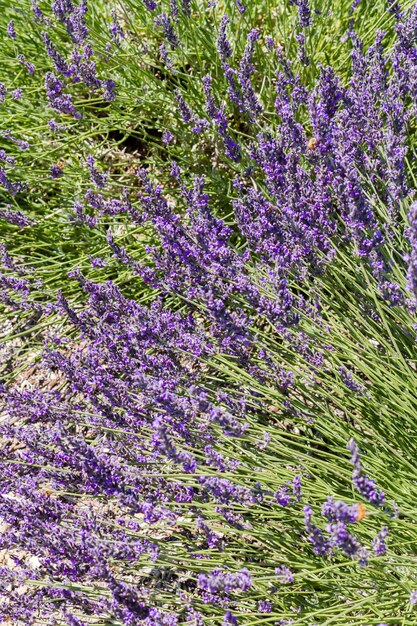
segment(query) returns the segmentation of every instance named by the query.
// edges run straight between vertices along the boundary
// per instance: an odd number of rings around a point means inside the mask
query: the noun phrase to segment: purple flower
[[[48,56],[53,60],[56,71],[65,76],[71,76],[74,72],[74,67],[70,67],[63,57],[59,53],[46,32],[42,32],[42,37]]]
[[[372,544],[374,554],[378,556],[385,555],[387,549],[385,541],[388,535],[388,528],[383,526],[373,541]]]
[[[375,482],[363,473],[363,469],[361,463],[359,449],[353,437],[346,446],[351,453],[351,462],[353,466],[352,480],[359,493],[372,504],[378,507],[382,506],[385,500],[384,493],[376,488]]]
[[[154,19],[155,24],[163,29],[166,40],[170,43],[172,48],[175,48],[179,46],[181,42],[178,36],[175,32],[171,21],[169,17],[166,13],[162,13]]]
[[[5,86],[1,81],[0,83],[0,104],[4,102],[6,97],[6,93],[7,91]]]
[[[12,91],[12,96],[14,100],[18,100],[21,98],[22,94],[22,88],[17,88],[17,89]]]
[[[228,124],[223,106],[219,107],[216,103],[211,88],[212,81],[211,76],[208,75],[203,78],[203,92],[205,96],[207,113],[217,126],[219,133],[223,139],[226,155],[237,163],[241,160],[241,153],[239,145],[231,138],[228,132]]]
[[[302,498],[301,483],[301,479],[299,476],[295,476],[292,483],[293,489],[293,495],[295,499],[296,502],[300,502]]]
[[[51,178],[55,179],[61,177],[63,174],[63,172],[62,168],[55,164],[51,167],[50,173],[51,171]]]
[[[312,522],[313,512],[310,506],[306,505],[304,508],[304,519],[305,527],[308,533],[308,538],[313,547],[315,553],[321,555],[329,554],[328,553],[331,547],[328,539],[323,536],[323,531],[316,526]]]
[[[322,506],[322,515],[330,522],[355,523],[358,519],[358,505],[355,504],[350,506],[341,501],[334,501],[333,497],[328,497],[327,501]]]
[[[24,228],[31,225],[32,221],[19,211],[12,211],[10,205],[6,205],[6,209],[0,209],[0,218],[7,220],[8,222],[21,228]]]
[[[121,40],[125,38],[125,34],[123,30],[117,17],[117,12],[113,9],[111,12],[111,16],[112,20],[110,24],[110,30],[112,38],[116,45],[120,46]]]
[[[359,557],[364,566],[366,563],[366,556],[362,547],[354,535],[349,532],[345,523],[341,521],[339,521],[327,525],[326,529],[329,534],[329,544],[330,548],[338,548],[348,556],[353,557]]]
[[[339,373],[345,385],[350,389],[356,394],[360,396],[366,395],[366,390],[365,386],[354,379],[351,372],[347,370],[343,365],[339,369]]]
[[[407,237],[411,245],[410,254],[406,257],[408,262],[407,281],[407,286],[409,290],[413,295],[414,301],[417,302],[417,202],[413,202],[410,207],[408,214],[409,227],[407,230]]]
[[[294,577],[293,573],[287,566],[283,565],[278,567],[275,570],[275,575],[279,577],[281,582],[284,583],[292,583],[294,579]]]
[[[103,99],[110,102],[115,100],[116,96],[115,87],[116,89],[116,84],[113,80],[109,79],[103,81],[104,88],[103,95]]]
[[[167,145],[171,143],[173,139],[173,136],[171,132],[167,130],[165,130],[163,131],[163,135],[162,137],[163,143]]]
[[[236,617],[229,611],[227,611],[224,617],[223,622],[223,626],[236,626],[238,625],[238,621]]]
[[[220,24],[217,41],[217,47],[220,57],[223,62],[232,55],[231,47],[226,34],[227,27],[230,21],[226,14],[222,16]]]
[[[35,66],[34,64],[27,61],[26,60],[24,55],[23,54],[19,54],[18,56],[18,60],[28,71],[30,75],[33,75],[35,71]]]
[[[238,573],[234,573],[219,569],[215,569],[207,575],[205,574],[199,574],[198,579],[198,587],[213,594],[222,593],[229,594],[239,591],[246,592],[252,585],[252,576],[246,568],[241,569]]]
[[[258,606],[257,608],[258,612],[263,613],[271,613],[272,611],[273,603],[268,600],[261,600],[258,602]]]
[[[10,38],[14,40],[16,38],[16,34],[13,20],[10,20],[7,26],[7,31]]]
[[[73,105],[71,95],[63,93],[64,85],[53,73],[46,73],[45,78],[45,86],[47,98],[50,106],[59,112],[68,114],[73,116],[74,118],[79,119],[83,116],[78,112]]]
[[[298,11],[299,23],[303,28],[307,28],[311,22],[311,11],[309,5],[309,0],[293,0],[293,3],[297,5]]]
[[[247,39],[247,43],[237,71],[231,68],[227,63],[223,62],[223,70],[228,83],[227,91],[230,98],[238,107],[240,111],[248,113],[250,122],[253,122],[263,109],[256,95],[251,83],[251,75],[254,69],[252,61],[255,43],[259,37],[259,32],[256,28],[249,32]]]
[[[193,115],[191,110],[178,89],[175,90],[175,95],[177,102],[179,111],[183,120],[186,122],[190,122],[193,118]]]
[[[410,594],[410,599],[409,601],[411,606],[415,606],[413,605],[417,604],[417,590],[412,590]]]
[[[169,54],[168,49],[164,41],[160,46],[159,48],[161,59],[166,68],[170,71],[175,72],[175,68],[172,60]]]
[[[183,12],[186,17],[190,17],[191,15],[191,0],[182,0],[181,5],[182,3],[182,8]]]
[[[86,162],[89,169],[92,182],[100,189],[104,188],[107,179],[106,175],[99,172],[95,166],[95,161],[93,157],[89,155]]]

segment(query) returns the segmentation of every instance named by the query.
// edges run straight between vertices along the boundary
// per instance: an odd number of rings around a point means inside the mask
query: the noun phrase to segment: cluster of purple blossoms
[[[348,443],[347,447],[351,454],[351,462],[353,466],[352,480],[354,485],[359,493],[372,504],[377,507],[381,507],[384,503],[385,499],[385,495],[381,490],[377,489],[375,482],[364,473],[362,465],[358,446],[353,438]]]
[[[26,68],[30,75],[33,75],[35,71],[35,65],[32,63],[26,60],[25,56],[23,54],[19,54],[18,56],[18,60],[20,64],[24,66]]]
[[[244,53],[240,62],[238,70],[234,70],[231,66],[226,63],[230,47],[225,36],[225,30],[227,23],[223,18],[221,23],[218,44],[218,50],[223,62],[223,66],[224,74],[228,83],[227,92],[230,98],[238,107],[240,112],[244,112],[248,114],[248,118],[252,123],[261,114],[263,109],[256,94],[251,82],[251,76],[255,68],[252,63],[255,44],[259,37],[259,31],[255,28],[249,33]]]
[[[13,20],[12,20],[8,23],[7,30],[8,34],[10,38],[14,40],[16,38],[16,34]]]
[[[96,62],[93,58],[93,50],[89,40],[89,31],[86,20],[86,16],[88,9],[87,0],[83,0],[79,5],[69,2],[65,2],[56,0],[52,5],[53,12],[56,19],[64,24],[71,39],[73,47],[67,60],[58,50],[47,32],[41,33],[47,55],[52,59],[55,69],[60,75],[69,79],[74,83],[81,83],[89,90],[93,92],[100,90],[105,101],[112,101],[115,97],[115,83],[111,79],[103,80],[99,78],[97,73]],[[111,32],[120,41],[124,34],[113,20]],[[48,27],[50,22],[45,22]]]
[[[230,21],[226,13],[222,18],[220,23],[218,36],[217,41],[217,49],[222,61],[225,62],[232,54],[232,50],[228,39],[226,33],[227,27]]]
[[[177,34],[175,33],[174,28],[169,15],[165,13],[161,13],[160,15],[155,18],[155,25],[161,27],[164,33],[165,38],[173,49],[179,46],[181,42]]]
[[[275,571],[276,576],[278,576],[280,580],[280,582],[285,583],[292,583],[294,580],[294,575],[290,568],[284,565],[283,565],[276,568]]]
[[[52,73],[47,73],[45,76],[45,89],[49,105],[55,110],[61,113],[69,114],[76,119],[81,119],[82,115],[74,106],[72,100],[72,95],[64,93],[64,85],[56,75]]]
[[[322,506],[321,512],[328,522],[325,528],[326,533],[312,522],[313,512],[310,506],[304,507],[305,521],[305,527],[307,531],[309,540],[317,554],[323,555],[331,555],[339,551],[352,558],[356,559],[361,567],[365,567],[368,563],[368,551],[348,529],[348,525],[361,521],[365,514],[363,506],[355,504],[348,505],[342,501],[336,501],[331,496]],[[372,541],[372,550],[377,557],[386,554],[386,539],[388,535],[388,528],[383,526]]]
[[[252,576],[246,568],[244,568],[237,573],[228,572],[220,569],[214,570],[207,575],[205,574],[200,574],[198,578],[198,586],[202,589],[208,591],[213,594],[223,593],[228,594],[240,591],[245,592],[252,586]]]
[[[309,90],[280,51],[269,50],[278,57],[276,93],[277,132],[259,132],[249,151],[250,167],[233,182],[235,225],[219,217],[201,174],[190,181],[173,162],[168,190],[176,195],[177,207],[143,167],[137,173],[138,196],[133,200],[126,190],[119,199],[106,197],[106,179],[90,156],[86,162],[94,185],[74,207],[76,226],[96,229],[102,216],[128,219],[136,226],[152,227],[155,238],[146,251],[151,262],[144,264],[118,237],[112,223],[105,238],[113,257],[160,295],[150,306],[130,299],[112,281],[94,282],[77,270],[70,274],[84,292],[84,305],[72,304],[61,291],[51,307],[31,302],[31,283],[26,276],[1,276],[2,300],[15,310],[49,312],[65,318],[76,332],[76,342],[57,337],[48,343],[44,355],[45,366],[60,373],[68,386],[59,392],[0,388],[11,419],[0,423],[0,437],[23,444],[10,452],[2,448],[0,515],[6,526],[0,538],[0,550],[23,549],[36,556],[35,566],[16,556],[17,572],[4,574],[0,589],[5,594],[20,579],[59,581],[25,595],[28,616],[45,604],[63,605],[67,624],[82,623],[75,615],[110,616],[120,623],[150,626],[175,625],[183,618],[156,605],[145,584],[133,584],[129,573],[142,563],[162,559],[164,550],[183,542],[197,566],[213,550],[224,550],[228,542],[221,530],[250,531],[254,504],[264,513],[293,514],[276,507],[299,503],[302,497],[300,476],[273,493],[258,482],[251,484],[239,474],[240,464],[219,450],[218,442],[241,437],[245,447],[245,435],[258,410],[263,419],[267,411],[257,385],[276,390],[283,396],[282,411],[299,417],[291,399],[296,376],[274,360],[269,339],[260,332],[264,323],[315,372],[324,364],[323,348],[314,346],[298,324],[303,314],[317,320],[320,306],[297,286],[311,285],[334,259],[334,242],[340,240],[371,268],[383,294],[394,304],[383,248],[388,233],[380,222],[364,181],[370,180],[394,218],[399,205],[408,195],[404,166],[409,101],[415,101],[416,35],[410,26],[393,51],[392,77],[386,69],[390,59],[383,53],[381,36],[364,54],[360,40],[351,32],[353,73],[350,84],[343,85],[331,68],[321,66],[316,84]],[[105,99],[113,100],[115,83],[98,79],[86,22],[87,3],[55,0],[52,13],[66,28],[74,47],[69,60],[60,55],[47,33],[42,40],[58,74],[95,90],[103,88]],[[304,506],[305,530],[316,554],[326,556],[340,552],[366,565],[368,553],[347,526],[361,520],[361,508],[330,498],[322,505],[323,530],[313,522],[313,508]],[[195,595],[226,609],[224,624],[238,623],[227,595],[249,591],[255,583],[246,567],[237,573],[221,568],[197,576],[185,568],[172,569],[168,560],[166,584],[154,572],[155,591],[191,588]],[[230,99],[253,121],[263,112],[252,82],[254,49],[260,33],[252,29],[237,71],[225,64],[231,55],[224,16],[217,41]],[[232,138],[232,120],[214,92],[210,74],[202,79],[206,110],[224,144],[226,155],[236,163],[242,160],[242,148]],[[247,372],[251,390],[206,386],[208,363],[220,354]],[[385,496],[363,471],[356,442],[350,441],[354,486],[372,505],[381,506]],[[44,79],[49,103],[58,112],[80,117],[61,77],[49,72]],[[176,1],[169,15],[163,13],[155,19],[173,48],[180,44],[172,19],[181,15]],[[178,90],[176,94],[180,115],[198,133],[208,127],[208,120],[197,118]],[[373,554],[384,555],[388,530],[384,526],[373,541]],[[14,225],[27,226],[24,215],[6,208],[0,215]],[[0,182],[12,195],[22,188],[0,167]],[[297,1],[301,27],[309,26],[311,17],[306,3]],[[292,583],[293,572],[283,564],[274,571],[282,582]],[[343,381],[359,395],[362,390],[346,369],[340,371]],[[202,624],[201,614],[188,608],[187,621]],[[269,614],[273,603],[261,599],[257,611]],[[157,543],[143,537],[143,526],[156,532]],[[104,591],[101,597],[83,592],[90,584]],[[171,302],[192,303],[189,309],[170,310]],[[414,255],[412,250],[409,281],[414,293]],[[266,432],[256,451],[267,449],[270,432]],[[410,241],[417,239],[412,208]],[[210,505],[216,516],[213,522],[203,516]],[[16,269],[9,256],[2,260],[11,273]],[[106,262],[90,257],[91,265],[101,269]],[[244,248],[233,245],[237,234],[246,242]],[[16,621],[15,603],[5,613]],[[386,171],[386,186],[379,183],[379,173]],[[173,135],[165,130],[163,142],[169,144]],[[55,179],[62,171],[55,165],[50,173]],[[189,14],[190,3],[182,2],[183,13]],[[154,10],[157,4],[146,0],[146,8]],[[197,540],[190,529],[194,515]],[[111,33],[123,38],[116,24]],[[62,588],[69,580],[74,591]]]
[[[417,301],[417,202],[413,202],[409,209],[408,218],[409,222],[408,237],[410,244],[410,252],[407,258],[408,264],[408,271],[407,276],[408,284],[408,288],[411,293],[414,300],[414,305]]]
[[[107,178],[105,174],[100,173],[95,166],[95,160],[90,154],[87,158],[87,165],[90,172],[91,179],[95,186],[101,189],[105,186]]]
[[[13,211],[10,205],[6,205],[6,209],[0,209],[0,218],[5,220],[12,224],[17,226],[21,228],[24,228],[31,225],[32,221],[20,211]]]
[[[112,20],[110,26],[110,30],[112,38],[114,42],[117,46],[120,46],[123,39],[125,39],[125,34],[119,20],[118,19],[116,11],[112,10],[111,14]]]

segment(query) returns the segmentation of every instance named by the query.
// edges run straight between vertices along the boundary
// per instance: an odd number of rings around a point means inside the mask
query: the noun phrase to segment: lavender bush
[[[415,496],[416,231],[414,147],[417,55],[417,10],[414,6],[292,2],[277,8],[273,3],[122,2],[110,4],[55,0],[8,7],[2,19],[6,59],[0,94],[0,114],[5,121],[0,156],[2,257],[1,292],[3,319],[13,318],[15,329],[4,338],[27,337],[26,349],[37,350],[45,384],[22,383],[18,370],[5,366],[1,385],[0,614],[4,623],[34,624],[175,626],[181,624],[374,625],[415,624]]]

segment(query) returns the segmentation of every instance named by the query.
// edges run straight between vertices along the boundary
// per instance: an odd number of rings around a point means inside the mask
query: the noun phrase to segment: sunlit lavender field
[[[417,609],[417,3],[404,0],[2,0],[0,10],[0,620],[1,626],[416,626]]]

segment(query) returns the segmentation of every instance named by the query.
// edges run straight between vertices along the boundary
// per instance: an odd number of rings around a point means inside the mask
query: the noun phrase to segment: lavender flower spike
[[[14,40],[16,38],[16,34],[14,26],[14,21],[12,20],[8,23],[7,30],[8,34],[10,38]]]
[[[226,14],[222,18],[220,24],[218,36],[217,41],[217,49],[221,58],[224,63],[232,54],[231,47],[226,35],[227,25],[231,22]]]
[[[376,488],[375,482],[363,473],[363,469],[361,463],[359,449],[354,439],[352,438],[347,445],[347,449],[351,452],[351,462],[353,466],[352,480],[358,492],[372,504],[378,507],[384,503],[385,497],[384,493]]]

